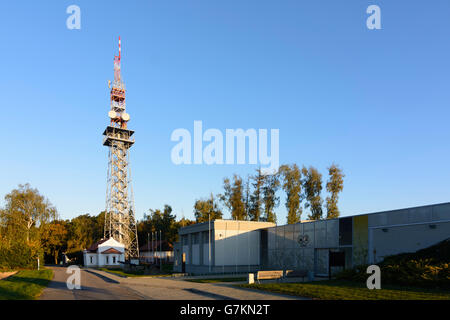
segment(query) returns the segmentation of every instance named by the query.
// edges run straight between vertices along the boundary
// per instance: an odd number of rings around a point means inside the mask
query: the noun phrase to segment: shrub
[[[39,242],[12,242],[0,241],[0,269],[6,270],[17,269],[37,269],[37,258],[39,257],[41,265],[43,265],[43,251],[40,247]]]
[[[435,245],[418,251],[414,253],[407,253],[390,256],[385,258],[382,262],[378,264],[381,270],[381,279],[382,283],[425,287],[437,287],[450,290],[450,238]],[[362,265],[349,270],[345,270],[337,274],[336,278],[342,280],[349,280],[359,282],[365,282],[369,276],[366,272],[368,265]]]

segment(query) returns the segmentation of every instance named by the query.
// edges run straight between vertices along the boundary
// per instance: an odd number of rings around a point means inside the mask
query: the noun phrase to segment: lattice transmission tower
[[[110,121],[110,125],[108,125],[103,133],[104,137],[103,141],[103,145],[109,147],[109,154],[105,219],[104,234],[105,240],[111,237],[125,245],[125,259],[128,260],[139,257],[139,252],[136,223],[134,215],[134,202],[131,184],[131,175],[129,161],[129,149],[135,142],[133,137],[134,131],[127,129],[127,124],[130,119],[129,113],[126,113],[125,94],[125,85],[121,78],[121,42],[119,36],[119,55],[114,57],[114,79],[113,84],[109,80],[111,108],[108,114]]]

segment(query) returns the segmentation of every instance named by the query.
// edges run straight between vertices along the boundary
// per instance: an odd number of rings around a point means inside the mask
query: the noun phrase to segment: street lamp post
[[[208,214],[209,218],[209,235],[208,239],[209,249],[208,247],[209,251],[209,273],[211,273],[211,228],[210,213]]]
[[[160,233],[160,247],[159,256],[160,268],[160,272],[162,269],[162,260],[161,262],[162,254],[162,243],[161,238],[162,240],[161,230],[159,231]]]

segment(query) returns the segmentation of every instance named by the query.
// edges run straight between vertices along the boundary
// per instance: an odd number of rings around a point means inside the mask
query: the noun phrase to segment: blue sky
[[[253,0],[91,1],[14,1],[0,3],[0,29],[2,68],[0,80],[3,136],[0,161],[0,193],[2,197],[20,183],[28,182],[49,198],[65,220],[85,213],[96,214],[105,208],[107,148],[102,146],[102,132],[108,123],[109,97],[107,81],[113,78],[113,58],[117,51],[118,35],[122,37],[122,74],[127,86],[127,110],[131,117],[129,127],[137,132],[131,155],[133,183],[138,220],[148,208],[160,208],[167,202],[178,216],[193,218],[192,209],[195,199],[222,191],[222,179],[235,173],[243,175],[254,172],[256,165],[173,165],[169,154],[175,143],[169,140],[171,133],[179,127],[193,131],[193,120],[202,120],[204,128],[280,129],[280,162],[316,166],[323,174],[331,163],[339,163],[346,175],[339,205],[343,216],[449,201],[450,161],[449,100],[450,42],[449,1],[311,0],[257,1]],[[66,29],[66,9],[71,3],[81,7],[81,30]],[[382,30],[368,30],[366,8],[373,3],[381,7]],[[278,224],[286,223],[283,199],[278,212]]]

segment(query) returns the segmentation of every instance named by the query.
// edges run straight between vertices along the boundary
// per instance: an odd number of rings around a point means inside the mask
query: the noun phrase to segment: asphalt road
[[[54,277],[47,288],[45,289],[40,297],[40,300],[136,300],[145,299],[145,297],[124,286],[112,279],[91,272],[85,269],[81,269],[80,275],[81,285],[81,289],[77,289],[69,290],[66,283],[71,274],[66,273],[67,268],[63,267],[50,267],[54,272]]]
[[[67,268],[61,267],[50,267],[54,272],[54,277],[48,288],[44,289],[43,293],[39,299],[44,300],[143,300],[245,300],[296,300],[302,298],[271,293],[248,289],[237,288],[230,284],[208,283],[198,283],[185,281],[177,278],[165,278],[143,277],[125,278],[102,271],[91,269],[81,269],[81,289],[68,290],[66,282],[71,275],[66,272]]]

